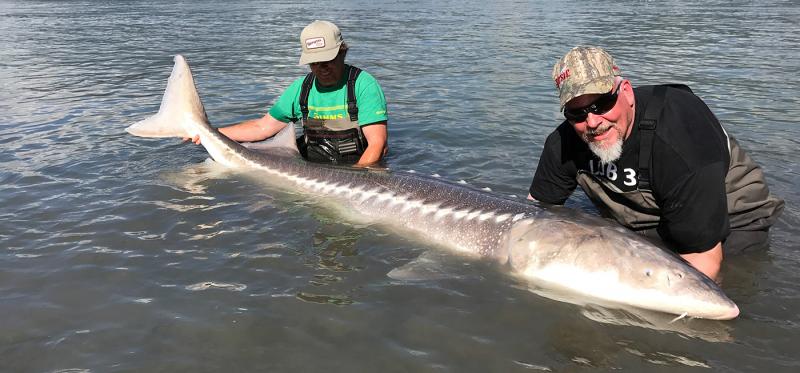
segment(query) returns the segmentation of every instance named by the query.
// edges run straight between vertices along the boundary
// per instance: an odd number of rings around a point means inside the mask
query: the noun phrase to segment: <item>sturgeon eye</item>
[[[649,269],[647,269],[646,271],[645,269],[645,274],[647,277],[651,277],[652,273],[653,272]]]

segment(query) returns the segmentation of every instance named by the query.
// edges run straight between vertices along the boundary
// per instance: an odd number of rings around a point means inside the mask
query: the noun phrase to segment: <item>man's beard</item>
[[[600,160],[602,164],[609,164],[619,159],[622,153],[623,143],[622,139],[618,132],[617,140],[612,144],[605,146],[603,146],[593,141],[589,141],[589,136],[599,133],[605,132],[604,129],[599,128],[594,131],[589,132],[583,136],[583,140],[587,143],[590,149]],[[618,130],[613,125],[606,127],[609,131],[613,130],[616,131]]]
[[[597,144],[598,143],[591,142],[588,144],[590,149],[594,154],[598,156],[602,164],[608,164],[613,162],[619,159],[622,153],[623,143],[622,139],[617,139],[617,141],[610,145],[604,147]]]

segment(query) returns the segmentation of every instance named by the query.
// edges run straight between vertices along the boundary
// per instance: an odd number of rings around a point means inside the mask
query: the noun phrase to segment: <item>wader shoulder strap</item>
[[[309,95],[314,79],[314,73],[308,73],[303,82],[301,88],[299,100],[300,109],[302,114],[302,119],[305,121],[308,117],[308,99]]]
[[[645,190],[651,191],[650,165],[653,141],[658,119],[663,109],[665,94],[667,87],[663,85],[659,85],[654,88],[653,94],[646,107],[643,118],[640,122],[638,127],[640,134],[639,167],[638,189]]]
[[[351,121],[354,122],[358,121],[358,109],[356,100],[355,89],[355,83],[357,78],[362,70],[354,66],[350,66],[348,79],[347,84],[347,97],[348,111]]]
[[[350,66],[347,84],[347,97],[348,111],[351,121],[358,121],[358,110],[355,92],[355,82],[362,70],[356,67]],[[308,99],[314,79],[314,73],[308,73],[302,84],[300,94],[299,103],[303,121],[308,118]]]

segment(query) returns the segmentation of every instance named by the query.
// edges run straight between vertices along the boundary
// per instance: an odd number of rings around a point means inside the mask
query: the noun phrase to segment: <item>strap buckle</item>
[[[654,130],[656,127],[656,120],[650,119],[644,119],[640,121],[639,128],[645,130]]]

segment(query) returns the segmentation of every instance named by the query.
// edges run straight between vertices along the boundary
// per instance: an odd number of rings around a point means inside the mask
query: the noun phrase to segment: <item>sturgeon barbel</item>
[[[731,319],[738,316],[739,309],[714,282],[679,258],[621,227],[602,219],[564,208],[543,208],[527,201],[510,199],[468,186],[412,173],[324,165],[304,161],[297,153],[293,126],[289,125],[272,139],[269,151],[257,151],[229,139],[210,125],[185,58],[178,54],[158,113],[125,129],[131,134],[144,137],[199,137],[213,160],[227,167],[260,170],[266,178],[281,180],[292,189],[330,201],[366,220],[412,233],[426,241],[459,252],[495,260],[514,275],[522,278],[539,288],[552,289],[607,305],[616,305],[709,319]]]

